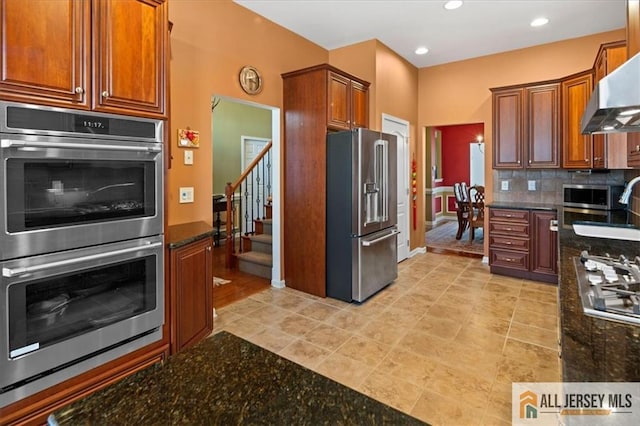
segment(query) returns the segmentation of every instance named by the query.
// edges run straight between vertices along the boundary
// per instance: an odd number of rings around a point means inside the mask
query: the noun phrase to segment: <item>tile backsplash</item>
[[[519,201],[527,203],[562,204],[563,199],[563,184],[595,184],[624,185],[626,173],[622,170],[613,170],[605,173],[595,172],[591,173],[581,172],[571,172],[561,169],[536,170],[493,170],[493,201]],[[503,181],[508,181],[508,190],[501,190]],[[529,190],[530,181],[535,186],[535,190]]]

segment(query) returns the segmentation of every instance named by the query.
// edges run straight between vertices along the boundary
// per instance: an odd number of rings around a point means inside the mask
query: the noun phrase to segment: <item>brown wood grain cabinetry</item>
[[[168,24],[167,3],[163,0],[60,0],[55,2],[35,0],[1,0],[0,12],[2,53],[0,57],[0,99],[150,117],[165,117],[165,69]]]
[[[286,286],[322,297],[326,296],[326,137],[327,131],[348,128],[349,117],[357,117],[354,122],[365,128],[368,103],[368,83],[328,65],[325,64],[283,74],[284,106],[284,166],[283,227],[284,271]],[[349,107],[335,102],[338,98],[353,105],[358,105],[359,112],[349,113]],[[349,100],[349,84],[355,88],[356,95]]]
[[[629,59],[640,52],[640,0],[627,0],[627,56]],[[627,133],[627,166],[635,168],[640,168],[640,132]]]
[[[571,76],[565,79],[561,82],[562,92],[562,114],[563,118],[562,127],[562,162],[563,168],[570,169],[589,169],[593,167],[593,144],[591,135],[583,135],[581,131],[581,119],[592,92],[593,83],[593,71],[589,70]]]
[[[557,234],[549,229],[552,220],[557,218],[557,212],[531,209],[517,209],[489,208],[489,259],[490,269],[492,273],[524,278],[546,282],[557,283]]]
[[[560,109],[560,84],[547,82],[519,87],[500,88],[492,89],[493,95],[494,151],[493,166],[497,169],[542,168],[560,168],[559,147]]]
[[[212,257],[213,239],[209,236],[181,247],[170,250],[170,261],[171,323],[171,353],[175,353],[196,343],[210,334],[213,329],[213,311],[212,288],[213,284]]]
[[[611,133],[609,134],[593,134],[593,169],[618,169],[627,168],[627,133]],[[597,85],[600,80],[626,61],[627,57],[627,49],[625,40],[620,42],[608,43],[601,45],[594,64],[594,85]]]
[[[328,71],[328,94],[329,98],[327,104],[328,127],[333,129],[342,130],[346,130],[357,127],[368,127],[368,86],[338,72]]]

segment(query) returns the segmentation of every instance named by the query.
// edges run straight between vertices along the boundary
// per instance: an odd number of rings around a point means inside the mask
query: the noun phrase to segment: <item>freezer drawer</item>
[[[353,239],[352,244],[353,261],[352,268],[352,300],[362,302],[389,284],[397,278],[397,239],[398,231],[394,226],[381,231]]]

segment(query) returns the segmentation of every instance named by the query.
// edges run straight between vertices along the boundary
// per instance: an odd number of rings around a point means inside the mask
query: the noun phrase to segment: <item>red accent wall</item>
[[[457,182],[464,182],[469,183],[470,179],[470,163],[469,144],[477,142],[477,135],[484,135],[484,123],[474,123],[476,124],[453,125],[436,127],[441,131],[442,151],[442,173],[444,186],[452,186]]]
[[[434,202],[435,208],[434,210],[436,214],[442,212],[442,197],[440,196],[436,196],[438,197],[434,197]]]
[[[455,196],[447,196],[447,199],[448,211],[452,212],[456,211],[456,200]]]

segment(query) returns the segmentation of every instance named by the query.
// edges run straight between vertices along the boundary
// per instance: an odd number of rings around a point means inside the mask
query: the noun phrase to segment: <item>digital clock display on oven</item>
[[[107,134],[109,131],[109,118],[90,116],[75,115],[74,130],[79,132],[88,133]]]

